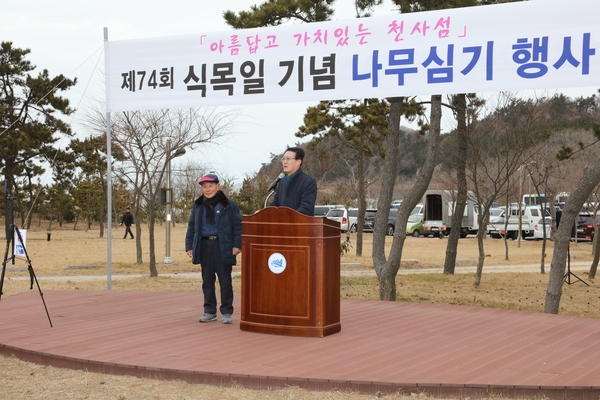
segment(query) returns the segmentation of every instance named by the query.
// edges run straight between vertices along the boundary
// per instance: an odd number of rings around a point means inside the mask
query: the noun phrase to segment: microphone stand
[[[284,177],[285,176],[284,173],[281,173],[275,181],[269,186],[268,191],[269,192],[265,200],[263,209],[267,207],[267,202],[269,198],[276,190],[279,183]]]
[[[275,191],[275,189],[274,189],[270,191],[266,198],[264,203],[264,207],[262,208],[266,208],[267,207],[267,203],[269,198]]]

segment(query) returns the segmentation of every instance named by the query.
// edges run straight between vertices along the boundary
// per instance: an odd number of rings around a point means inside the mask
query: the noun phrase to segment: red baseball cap
[[[217,175],[209,173],[201,177],[198,182],[201,185],[206,182],[219,183],[219,179],[218,179]]]

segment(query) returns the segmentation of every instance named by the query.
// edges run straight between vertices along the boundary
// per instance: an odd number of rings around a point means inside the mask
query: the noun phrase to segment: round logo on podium
[[[287,263],[286,258],[280,253],[272,253],[268,260],[268,266],[272,273],[279,274],[281,273],[285,270]]]

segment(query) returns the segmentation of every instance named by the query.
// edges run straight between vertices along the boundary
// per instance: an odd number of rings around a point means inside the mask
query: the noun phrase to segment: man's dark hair
[[[287,151],[285,152],[290,151],[295,153],[295,159],[300,160],[302,161],[302,165],[303,164],[303,160],[305,155],[305,151],[301,148],[297,147],[291,147],[285,150]]]

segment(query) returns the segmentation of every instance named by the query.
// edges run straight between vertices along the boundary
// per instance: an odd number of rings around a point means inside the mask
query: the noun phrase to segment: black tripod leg
[[[11,225],[10,232],[9,234],[7,231],[7,239],[6,248],[3,261],[1,274],[0,275],[0,300],[3,293],[3,287],[6,269],[6,267],[9,261],[9,252],[13,238],[12,237],[13,228]]]
[[[573,273],[571,272],[570,265],[570,258],[571,260],[570,253],[570,243],[569,246],[567,250],[567,272],[564,276],[563,278],[565,283],[566,283],[570,285],[572,284],[571,280],[571,276],[575,277],[577,280],[583,283],[588,286],[590,286],[587,282],[583,281],[583,280]]]
[[[30,275],[30,289],[34,288],[33,287],[33,283],[35,282],[37,286],[40,295],[51,327],[53,327],[52,323],[45,301],[44,296],[41,290],[41,288],[37,280],[37,278],[33,269],[31,261],[29,257],[25,246],[23,242],[21,234],[18,228],[15,226],[14,228],[20,243],[23,245],[23,251],[25,255],[29,273]]]
[[[570,285],[571,284],[576,282],[571,282],[571,281],[570,277],[572,276],[577,280],[583,283],[587,286],[591,286],[590,285],[575,274],[573,273],[569,270],[565,275],[564,278],[565,282]]]

